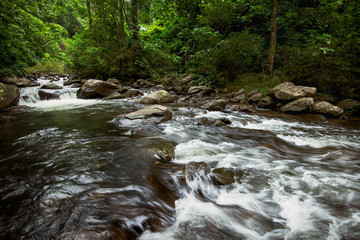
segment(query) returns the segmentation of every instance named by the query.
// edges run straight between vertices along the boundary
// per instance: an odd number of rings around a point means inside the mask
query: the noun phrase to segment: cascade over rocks
[[[310,97],[314,95],[316,93],[317,89],[314,87],[298,86],[291,82],[285,82],[283,83],[278,85],[272,89],[271,88],[270,92],[277,100],[282,101],[289,101],[299,99],[305,97]]]
[[[313,112],[322,114],[329,117],[339,117],[344,111],[342,108],[335,106],[330,103],[323,101],[314,103]]]
[[[172,112],[167,108],[163,106],[159,105],[153,105],[143,109],[130,113],[124,116],[124,119],[121,120],[121,123],[126,125],[129,124],[158,124],[162,122],[166,122],[172,118]]]
[[[78,98],[86,99],[101,98],[109,96],[115,92],[121,91],[123,88],[119,85],[110,84],[106,82],[101,80],[89,79],[84,83],[82,87],[78,90],[77,95]]]
[[[144,97],[140,100],[141,103],[146,104],[156,104],[173,102],[174,100],[172,96],[168,92],[164,90],[160,90],[160,91],[155,92],[148,95]]]
[[[184,172],[184,174],[187,180],[192,181],[196,178],[198,177],[202,177],[207,175],[211,172],[211,168],[204,162],[189,162],[188,164],[187,162]]]
[[[41,89],[38,93],[41,100],[52,100],[59,99],[61,94],[62,93],[58,91],[54,92],[49,92],[42,90]]]
[[[0,83],[0,109],[3,109],[11,106],[17,104],[17,103],[19,100],[20,95],[20,91],[18,87],[11,85]]]
[[[289,112],[298,113],[311,111],[312,108],[314,104],[314,99],[311,97],[304,97],[299,99],[298,99],[287,104],[281,107],[280,110],[283,112]]]

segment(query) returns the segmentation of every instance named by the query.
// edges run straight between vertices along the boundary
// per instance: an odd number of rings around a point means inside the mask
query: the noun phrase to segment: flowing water
[[[37,92],[39,87],[23,89],[20,105],[28,105],[30,109],[12,113],[16,120],[0,124],[0,239],[205,239],[360,239],[360,125],[358,121],[333,120],[328,121],[316,116],[291,116],[265,112],[254,114],[235,112],[205,112],[195,106],[168,105],[173,112],[173,120],[159,125],[121,125],[116,116],[145,107],[144,105],[127,100],[116,100],[108,101],[76,99],[76,89],[64,88],[58,100],[40,101]],[[233,184],[219,185],[214,182],[214,169],[225,168],[241,174],[235,174]],[[197,124],[202,117],[215,118],[226,117],[233,122],[227,127],[203,126]],[[199,171],[189,177],[184,169],[191,162],[204,162],[211,168],[211,172]],[[172,157],[170,162],[162,160],[164,153]],[[42,84],[49,80],[41,79]],[[55,84],[63,85],[61,80]]]

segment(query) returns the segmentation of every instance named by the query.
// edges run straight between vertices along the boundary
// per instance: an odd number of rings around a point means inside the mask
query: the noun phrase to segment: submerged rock
[[[335,106],[330,103],[323,101],[321,102],[315,103],[313,108],[313,112],[319,113],[329,117],[339,117],[344,111],[342,108]]]
[[[314,105],[314,99],[311,97],[304,97],[291,102],[281,107],[280,110],[283,112],[291,112],[296,113],[307,112],[311,110]]]
[[[211,172],[211,168],[204,162],[189,162],[188,164],[187,162],[185,169],[184,174],[187,180],[193,181],[194,179],[198,177],[202,177],[207,175]]]
[[[201,107],[209,111],[224,111],[225,107],[226,109],[227,101],[224,99],[220,99],[218,100],[214,100],[208,103],[207,103]]]
[[[11,106],[17,104],[17,103],[19,100],[20,95],[20,91],[18,87],[11,85],[0,83],[0,109],[3,109]]]
[[[298,86],[293,83],[289,82],[284,82],[271,89],[270,92],[277,100],[284,101],[289,101],[306,97],[310,97],[314,95],[316,93],[317,89],[314,87]]]
[[[123,123],[148,124],[158,124],[162,122],[166,122],[172,118],[172,112],[167,108],[163,106],[159,105],[153,105],[148,107],[125,115],[125,120],[127,120],[128,121],[123,121]]]
[[[228,185],[236,182],[240,182],[241,179],[244,174],[244,172],[242,171],[230,168],[217,168],[212,171],[212,172],[214,176],[216,183],[220,185]]]
[[[161,90],[156,92],[155,92],[148,95],[142,98],[140,102],[144,104],[153,104],[166,103],[173,102],[174,100],[172,96],[166,91],[165,90]]]
[[[123,88],[119,85],[110,84],[105,82],[101,80],[89,79],[84,83],[82,87],[78,90],[77,95],[78,98],[86,99],[101,98],[109,96],[115,92],[123,90],[121,89]]]

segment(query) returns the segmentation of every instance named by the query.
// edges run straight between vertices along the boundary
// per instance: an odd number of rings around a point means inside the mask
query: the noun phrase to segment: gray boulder
[[[0,109],[3,109],[11,106],[17,104],[18,101],[20,96],[20,91],[18,87],[11,85],[0,83]]]
[[[283,112],[292,112],[296,113],[307,112],[311,110],[314,105],[314,99],[311,97],[305,97],[293,101],[281,107],[280,110]]]
[[[224,111],[225,108],[227,104],[227,101],[224,99],[220,99],[218,100],[214,100],[208,103],[207,103],[201,107],[209,111]]]
[[[41,89],[38,93],[41,100],[52,100],[59,99],[61,94],[62,93],[58,91],[54,92],[50,92],[42,90]]]
[[[217,168],[212,171],[212,172],[214,176],[215,182],[220,185],[227,185],[232,184],[236,182],[241,182],[241,178],[243,177],[244,173],[243,171],[230,168]]]
[[[360,102],[352,99],[347,99],[340,101],[337,105],[338,107],[343,109],[347,114],[353,114],[359,116],[360,116]]]
[[[330,103],[323,101],[314,103],[313,112],[319,113],[326,116],[331,117],[339,117],[344,111],[342,108],[335,106]]]
[[[278,85],[272,89],[271,88],[270,92],[277,100],[284,101],[291,101],[297,99],[299,99],[305,97],[310,97],[312,96],[316,93],[317,89],[315,87],[297,86],[293,83],[289,82],[285,82],[283,83]]]
[[[77,96],[78,98],[87,99],[101,98],[109,96],[115,92],[123,90],[121,89],[123,88],[119,85],[110,84],[105,82],[101,80],[89,79],[82,86],[77,92]]]
[[[258,89],[255,89],[251,90],[248,94],[248,96],[249,98],[254,95],[260,92],[259,91]]]
[[[197,124],[199,125],[212,126],[223,126],[228,125],[232,123],[229,119],[224,117],[222,118],[215,119],[215,118],[202,117],[197,120]]]
[[[246,96],[245,93],[241,93],[243,94],[238,95],[237,94],[234,98],[230,99],[230,102],[236,103],[241,102],[246,100]]]
[[[125,115],[125,118],[123,122],[125,124],[158,124],[162,122],[166,122],[172,118],[172,112],[167,108],[163,106],[159,105],[153,105],[148,107]]]
[[[164,90],[160,90],[160,91],[155,92],[148,95],[142,98],[140,102],[144,104],[156,104],[173,102],[174,100],[172,96],[168,92]]]
[[[258,107],[263,108],[271,108],[274,104],[274,103],[273,99],[269,96],[264,96],[266,97],[261,98],[257,105]]]
[[[3,83],[16,86],[19,87],[27,87],[31,86],[32,82],[32,81],[26,78],[12,77],[8,77],[10,78],[6,78],[2,80]]]
[[[208,95],[215,92],[214,89],[204,86],[191,86],[188,91],[188,94],[193,95],[195,94],[199,96],[200,97],[204,97],[202,96]]]
[[[263,96],[264,95],[260,92],[256,93],[252,95],[251,96],[248,101],[250,104],[257,104]]]
[[[109,78],[109,80],[108,78],[106,82],[110,84],[120,84],[120,81],[117,79],[113,78]]]
[[[231,97],[234,98],[240,95],[246,94],[245,93],[245,89],[242,89],[238,90],[239,91],[233,93]]]
[[[123,95],[124,98],[129,98],[137,96],[141,94],[140,91],[133,89],[128,89]]]

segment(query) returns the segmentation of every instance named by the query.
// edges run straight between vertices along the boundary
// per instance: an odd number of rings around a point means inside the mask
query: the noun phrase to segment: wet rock
[[[42,85],[40,83],[36,82],[31,82],[29,86],[30,87],[36,87]]]
[[[162,122],[166,122],[172,118],[172,112],[167,108],[163,106],[159,105],[153,105],[148,107],[125,115],[125,119],[129,121],[122,122],[124,123],[147,124],[158,124]]]
[[[3,109],[11,106],[17,104],[17,103],[19,100],[20,95],[20,91],[18,87],[11,85],[0,83],[0,109]]]
[[[230,102],[236,103],[246,100],[246,96],[245,93],[241,93],[243,94],[238,95],[231,99],[230,98]]]
[[[291,102],[281,107],[280,110],[283,112],[291,112],[295,113],[306,112],[310,111],[314,105],[314,99],[311,97],[304,97]]]
[[[133,89],[128,89],[123,95],[124,98],[128,98],[135,97],[141,94],[140,91]]]
[[[217,184],[222,185],[228,185],[232,184],[236,182],[240,182],[240,181],[244,174],[244,172],[242,171],[230,168],[217,168],[212,171],[214,178]]]
[[[269,96],[264,96],[266,97],[261,98],[257,105],[258,107],[263,108],[271,108],[274,104],[274,103],[273,99]]]
[[[218,100],[214,100],[202,106],[202,108],[207,110],[210,111],[224,111],[225,107],[226,109],[227,101],[224,99],[220,99]]]
[[[113,93],[103,98],[104,100],[108,100],[119,99],[123,98],[122,94],[121,94],[118,92],[113,92]]]
[[[152,150],[150,150],[154,152],[154,156],[161,162],[166,163],[170,162],[175,156],[175,144],[173,143],[168,142],[164,141],[159,141],[156,146],[153,146]]]
[[[188,96],[184,96],[186,97],[182,97],[178,99],[178,102],[183,102],[187,101],[192,97]]]
[[[61,94],[62,93],[58,91],[54,92],[49,92],[41,90],[38,93],[41,100],[52,100],[59,99]]]
[[[194,179],[198,177],[202,177],[207,175],[211,172],[211,168],[204,162],[190,162],[186,164],[184,174],[187,180],[193,181]]]
[[[345,113],[353,115],[360,116],[360,102],[352,99],[347,99],[340,101],[337,105],[338,107],[343,109],[345,112]]]
[[[228,118],[221,118],[217,119],[213,118],[203,117],[197,120],[197,124],[199,125],[208,126],[223,126],[228,125],[232,123]]]
[[[41,86],[41,89],[49,89],[54,90],[59,89],[63,89],[63,87],[55,84],[50,83],[46,83],[48,84],[43,84],[45,85]]]
[[[85,99],[102,98],[108,96],[114,93],[115,92],[119,91],[123,88],[120,86],[107,83],[101,80],[89,79],[83,85],[77,92],[78,99],[79,98]]]
[[[318,102],[314,104],[313,111],[314,112],[322,114],[329,117],[339,117],[344,111],[343,109],[333,105],[330,103],[323,101],[322,102]]]
[[[116,84],[114,85],[120,84],[120,81],[117,79],[113,78],[109,78],[109,80],[108,78],[106,82],[110,84]]]
[[[173,102],[174,100],[172,96],[168,92],[164,90],[160,90],[160,91],[155,92],[148,95],[142,98],[140,102],[144,104],[153,104],[166,103]]]
[[[17,117],[11,116],[3,115],[5,116],[0,116],[0,122],[9,122],[17,119],[15,118]]]
[[[32,81],[26,78],[12,77],[7,77],[9,78],[2,79],[1,82],[18,87],[27,87],[31,86]]]
[[[83,79],[70,79],[66,81],[62,84],[65,86],[71,85],[73,84],[80,85],[81,87]]]
[[[284,101],[289,101],[306,97],[310,97],[314,95],[315,94],[317,90],[315,87],[297,86],[293,83],[289,82],[285,82],[278,85],[272,89],[271,88],[270,92],[277,100]]]
[[[256,110],[256,109],[253,105],[243,104],[241,105],[230,105],[229,109],[230,111],[247,112],[255,112]]]
[[[260,92],[256,93],[250,96],[249,100],[247,101],[251,104],[257,104],[263,96],[264,95]]]
[[[213,89],[205,86],[193,86],[189,88],[188,93],[188,94],[193,95],[195,94],[199,96],[200,97],[202,97],[210,94],[216,92]]]

